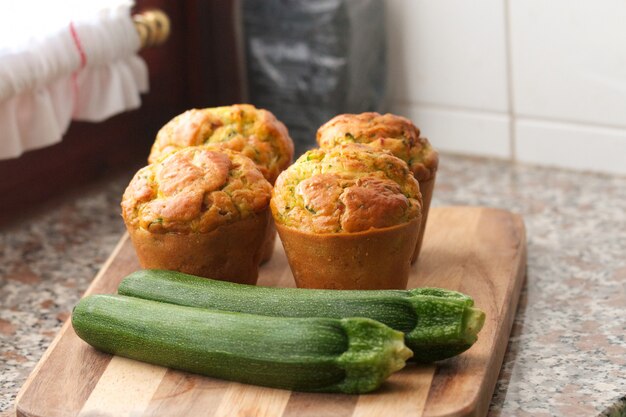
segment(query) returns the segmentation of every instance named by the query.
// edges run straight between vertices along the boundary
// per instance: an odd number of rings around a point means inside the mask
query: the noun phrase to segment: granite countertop
[[[489,416],[597,416],[603,412],[614,417],[626,414],[626,178],[514,165],[501,161],[443,155],[432,205],[482,205],[509,209],[524,216],[528,238],[528,274],[506,354],[489,412]],[[122,172],[47,204],[0,228],[0,415],[13,415],[15,395],[123,233],[124,227],[119,212],[119,199],[133,172]]]

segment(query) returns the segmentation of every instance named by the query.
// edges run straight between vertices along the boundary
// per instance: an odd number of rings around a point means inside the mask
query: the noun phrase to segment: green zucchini
[[[321,318],[283,318],[219,311],[182,306],[116,295],[92,295],[80,300],[72,314],[72,324],[78,336],[98,350],[150,363],[233,381],[302,391],[354,393],[362,393],[374,390],[391,374],[405,366],[405,361],[413,353],[403,344],[403,334],[373,320],[362,318],[337,319]]]
[[[364,317],[376,320],[394,329],[405,333],[405,343],[414,353],[413,360],[426,363],[448,358],[467,350],[476,341],[485,319],[485,312],[473,307],[473,298],[458,292],[434,288],[418,288],[410,290],[322,290],[260,287],[207,279],[172,271],[156,270],[139,270],[126,277],[119,286],[118,292],[124,295],[187,306],[272,316],[293,317],[326,317],[331,318]]]

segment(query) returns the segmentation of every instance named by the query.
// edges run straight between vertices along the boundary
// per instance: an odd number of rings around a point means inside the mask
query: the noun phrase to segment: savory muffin
[[[432,147],[427,139],[420,137],[420,131],[409,119],[391,114],[382,115],[375,112],[368,112],[359,114],[343,114],[335,117],[320,127],[317,132],[317,141],[321,148],[328,149],[344,143],[363,143],[379,149],[386,149],[407,163],[411,171],[418,181],[427,180],[435,174],[438,164],[438,154]]]
[[[406,286],[411,258],[418,235],[421,215],[421,197],[418,184],[405,163],[389,152],[358,144],[346,144],[327,150],[319,149],[308,151],[279,176],[273,191],[271,206],[275,222],[298,286],[317,288],[371,289],[378,288],[402,288]]]
[[[374,112],[357,114],[346,114],[338,115],[319,128],[317,135],[317,140],[321,148],[329,149],[340,144],[349,143],[363,143],[378,149],[386,149],[407,163],[414,176],[419,182],[423,200],[421,229],[413,260],[416,260],[420,249],[433,190],[436,173],[438,166],[438,153],[432,147],[427,139],[420,137],[420,131],[409,119],[391,114],[382,115]]]
[[[271,186],[253,162],[248,158],[234,151],[197,147],[190,147],[173,153],[160,162],[151,164],[139,170],[131,181],[124,194],[121,205],[123,217],[141,264],[145,268],[169,269],[212,278],[239,282],[256,283],[263,244],[269,223],[269,205]]]
[[[294,145],[284,124],[277,119],[271,112],[246,104],[236,104],[222,107],[189,110],[177,116],[160,129],[148,159],[149,163],[154,163],[173,152],[186,147],[213,144],[219,144],[221,147],[239,152],[248,157],[254,162],[267,180],[273,185],[279,174],[291,164],[294,151]],[[269,226],[262,256],[263,263],[270,259],[274,250],[275,234],[274,226]]]
[[[293,157],[294,147],[293,143],[284,124],[276,119],[271,112],[246,104],[238,104],[230,106],[189,110],[177,116],[159,130],[148,160],[150,164],[158,161],[173,151],[192,146],[198,146],[210,143],[219,143],[229,149],[240,152],[255,162],[267,180],[273,184],[279,173],[290,165]]]

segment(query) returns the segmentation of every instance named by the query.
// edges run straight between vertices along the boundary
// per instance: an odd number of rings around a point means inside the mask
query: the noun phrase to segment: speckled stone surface
[[[512,165],[507,162],[443,155],[432,205],[482,205],[509,209],[524,216],[528,238],[528,274],[507,351],[488,416],[597,416],[612,406],[606,415],[617,416],[626,415],[626,402],[623,398],[626,389],[626,178]],[[15,395],[77,301],[110,253],[125,229],[119,214],[119,199],[133,172],[126,171],[23,216],[0,228],[0,415],[12,415]]]

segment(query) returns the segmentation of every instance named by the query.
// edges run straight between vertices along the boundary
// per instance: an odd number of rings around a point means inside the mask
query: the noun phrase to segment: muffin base
[[[256,284],[263,245],[265,241],[270,218],[269,210],[267,209],[252,217],[219,227],[208,233],[174,234],[176,233],[154,234],[142,229],[129,228],[128,231],[141,265],[145,269],[160,269],[173,270],[209,278],[247,284]]]
[[[261,259],[260,263],[263,264],[270,261],[273,255],[276,238],[276,230],[274,222],[271,216],[269,222],[267,229],[267,233],[264,241],[262,247],[262,252]]]
[[[297,287],[302,288],[347,289],[406,289],[411,265],[410,261],[418,238],[420,219],[418,218],[405,224],[383,229],[376,229],[357,233],[317,234],[305,232],[278,224],[276,226],[287,256]]]
[[[431,178],[425,181],[419,181],[420,190],[422,197],[422,214],[418,237],[414,252],[411,259],[411,264],[415,263],[418,259],[421,248],[429,210],[430,205],[432,198],[434,187],[436,175],[435,173]]]

